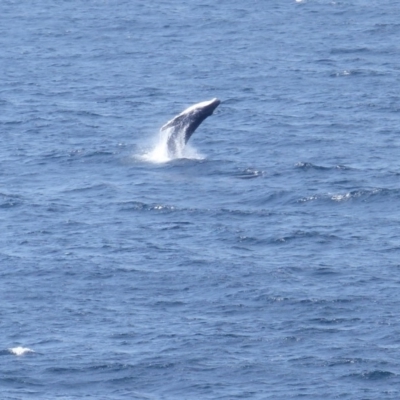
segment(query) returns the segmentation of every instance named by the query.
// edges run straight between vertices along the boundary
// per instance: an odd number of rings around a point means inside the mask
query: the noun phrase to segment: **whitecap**
[[[344,194],[340,194],[334,195],[330,198],[334,201],[338,202],[345,201],[349,200],[352,196],[351,193],[348,193]]]

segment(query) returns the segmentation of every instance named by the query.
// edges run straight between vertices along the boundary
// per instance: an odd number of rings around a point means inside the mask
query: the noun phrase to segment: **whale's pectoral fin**
[[[180,114],[171,120],[169,121],[160,128],[160,131],[164,131],[171,128],[178,128],[184,124],[185,116]]]

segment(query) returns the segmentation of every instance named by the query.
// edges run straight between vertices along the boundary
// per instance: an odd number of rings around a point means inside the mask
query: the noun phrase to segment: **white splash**
[[[157,140],[152,150],[142,155],[141,158],[145,161],[156,163],[163,163],[167,162],[171,159],[169,155],[167,143],[168,135],[163,134],[160,132]]]
[[[167,129],[163,131],[160,131],[157,139],[152,150],[140,156],[141,159],[148,162],[157,163],[164,163],[176,159],[184,158],[191,159],[204,159],[204,156],[202,155],[195,149],[188,144],[185,145],[183,138],[178,138],[174,154],[170,154],[167,143],[169,136],[171,133],[171,129]]]
[[[34,353],[33,349],[22,347],[18,346],[20,347],[10,348],[8,349],[10,353],[15,354],[13,355],[19,356],[23,355],[27,353]]]

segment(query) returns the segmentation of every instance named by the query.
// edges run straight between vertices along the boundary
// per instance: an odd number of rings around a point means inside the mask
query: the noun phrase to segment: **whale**
[[[165,124],[160,128],[160,132],[162,135],[166,135],[166,141],[169,158],[179,157],[188,141],[195,131],[207,117],[211,116],[220,103],[220,99],[214,98],[213,99],[195,104],[186,109]]]

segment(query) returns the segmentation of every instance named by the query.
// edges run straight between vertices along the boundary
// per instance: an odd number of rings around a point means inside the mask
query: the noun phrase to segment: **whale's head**
[[[209,116],[213,114],[213,113],[220,103],[220,100],[216,98],[210,100],[199,103],[196,104],[188,108],[180,114],[190,114],[194,116],[197,115],[195,116],[203,117],[202,121],[203,120]]]

